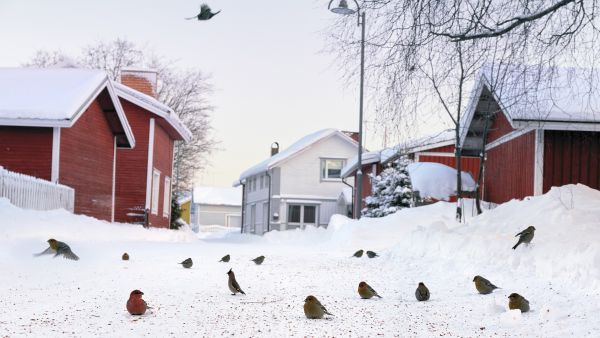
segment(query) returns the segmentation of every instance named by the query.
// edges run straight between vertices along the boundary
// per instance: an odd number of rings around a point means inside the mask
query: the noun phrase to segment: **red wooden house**
[[[168,227],[170,223],[171,189],[171,182],[173,175],[174,145],[176,141],[190,141],[191,133],[179,119],[172,109],[156,100],[156,72],[145,70],[126,69],[122,71],[121,84],[113,83],[137,142],[135,149],[121,149],[117,150],[116,185],[116,207],[115,220],[121,222],[140,222],[146,219],[147,225],[155,227]]]
[[[94,70],[66,69],[0,68],[0,165],[10,170],[70,186],[75,190],[74,213],[83,214],[110,221],[114,218],[115,193],[115,162],[117,149],[130,149],[135,147],[135,140],[112,84],[104,72]]]

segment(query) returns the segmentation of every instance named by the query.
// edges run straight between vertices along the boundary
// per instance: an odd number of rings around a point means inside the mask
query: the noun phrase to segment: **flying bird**
[[[146,301],[142,299],[143,292],[137,289],[130,292],[130,297],[126,303],[126,307],[128,311],[131,315],[143,315],[148,307]]]
[[[39,256],[47,254],[54,254],[54,258],[60,255],[67,259],[74,260],[79,260],[79,257],[74,253],[66,243],[58,241],[52,238],[47,241],[49,245],[49,247],[41,253],[35,254],[35,256]]]
[[[521,243],[529,244],[532,240],[533,239],[536,228],[534,226],[530,226],[516,235],[514,236],[516,237],[520,237],[518,241],[512,249],[516,249]]]
[[[306,297],[304,305],[304,312],[307,318],[312,319],[322,319],[325,314],[333,316],[332,314],[328,312],[326,308],[314,297],[314,296],[310,295]]]
[[[209,20],[213,17],[221,12],[221,10],[218,11],[214,13],[212,12],[210,7],[206,4],[202,4],[200,8],[200,13],[195,16],[187,18],[184,19],[189,20],[191,20],[196,19],[200,21],[204,21]]]
[[[228,275],[228,286],[233,295],[235,295],[238,293],[244,294],[245,296],[245,293],[240,287],[237,281],[236,280],[234,272],[233,272],[231,268],[227,273]]]

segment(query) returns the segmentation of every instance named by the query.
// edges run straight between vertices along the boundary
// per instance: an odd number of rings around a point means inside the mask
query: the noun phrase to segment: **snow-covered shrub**
[[[411,162],[408,158],[402,157],[394,163],[394,166],[383,170],[381,174],[376,176],[371,176],[372,184],[372,195],[365,198],[366,207],[361,212],[363,217],[382,217],[393,213],[400,209],[413,206],[413,192],[409,174],[406,168]]]

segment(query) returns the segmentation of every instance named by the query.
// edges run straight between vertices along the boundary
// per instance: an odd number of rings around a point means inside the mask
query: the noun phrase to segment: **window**
[[[345,160],[341,159],[321,159],[321,179],[326,180],[337,180],[341,179],[341,171],[345,164]]]
[[[170,213],[171,197],[170,199],[171,182],[169,177],[165,177],[164,190],[163,211],[163,217],[164,217],[168,218]]]
[[[288,223],[300,223],[301,221],[301,206],[299,205],[290,205],[288,209]]]
[[[152,188],[151,209],[151,213],[155,215],[158,214],[159,197],[160,181],[160,171],[154,169],[153,173]]]
[[[309,223],[314,224],[316,219],[316,207],[314,206],[304,206],[304,215],[303,223]]]
[[[264,181],[264,175],[261,175],[260,178],[260,183],[259,188],[262,189],[263,189]]]

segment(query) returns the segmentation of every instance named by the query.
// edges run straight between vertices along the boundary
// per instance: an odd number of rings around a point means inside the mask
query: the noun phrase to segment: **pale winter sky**
[[[19,66],[40,49],[53,50],[59,49],[68,54],[76,54],[82,46],[98,41],[109,41],[120,37],[147,47],[157,53],[177,60],[180,67],[195,67],[211,75],[216,90],[211,100],[214,105],[213,123],[216,138],[221,141],[220,148],[211,158],[211,167],[199,178],[198,183],[203,185],[230,186],[243,170],[266,158],[272,141],[278,141],[283,148],[305,135],[317,130],[330,127],[345,130],[358,130],[358,87],[356,83],[344,83],[332,55],[322,52],[326,48],[325,33],[336,16],[327,10],[327,0],[298,0],[292,1],[270,0],[238,1],[206,0],[213,9],[223,11],[208,22],[188,21],[182,19],[197,14],[201,0],[114,0],[92,1],[70,0],[0,0],[0,66]],[[381,147],[381,142],[371,139],[372,125],[367,125],[367,147],[374,149]],[[367,110],[366,119],[373,119]]]

